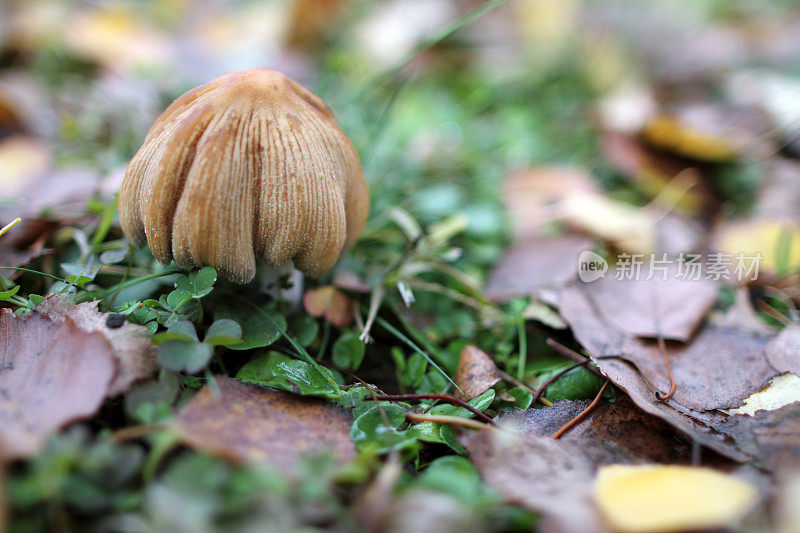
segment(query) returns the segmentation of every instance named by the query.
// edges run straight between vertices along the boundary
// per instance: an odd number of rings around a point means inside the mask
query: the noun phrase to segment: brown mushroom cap
[[[249,282],[255,275],[257,257],[276,265],[292,258],[297,268],[315,277],[333,267],[345,245],[352,244],[360,235],[368,214],[368,192],[357,154],[326,105],[316,95],[279,72],[260,68],[229,73],[185,93],[169,106],[152,127],[127,169],[119,198],[119,217],[123,231],[138,247],[147,243],[155,257],[164,264],[173,259],[180,267],[214,266],[235,283]]]

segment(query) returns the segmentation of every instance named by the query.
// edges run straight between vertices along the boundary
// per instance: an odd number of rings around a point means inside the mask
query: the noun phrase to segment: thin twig
[[[676,383],[667,352],[665,342],[662,336],[659,335],[658,340],[658,344],[660,353],[668,373],[670,384],[670,388],[666,394],[662,395],[660,391],[656,391],[656,398],[665,402],[669,400],[676,392]]]
[[[552,383],[560,378],[567,373],[574,369],[588,364],[591,360],[587,359],[585,361],[576,363],[560,371],[547,380],[536,392],[531,403],[535,403],[536,401],[540,399],[544,392]]]
[[[411,394],[385,395],[377,396],[375,400],[382,401],[397,401],[402,402],[418,400],[439,400],[457,405],[466,409],[489,424],[495,424],[492,419],[469,404],[451,395],[445,394],[428,393],[426,394]]]
[[[516,386],[524,389],[529,392],[533,396],[535,396],[537,392],[529,386],[523,382],[518,380],[514,377],[507,373],[503,371],[498,369],[501,373],[502,377]],[[554,404],[551,401],[544,397],[539,397],[538,400],[541,404],[550,407]],[[535,400],[530,403],[533,403],[537,400]]]
[[[496,427],[472,419],[447,415],[427,415],[408,412],[406,414],[406,418],[415,422],[430,422],[457,425],[474,429],[497,431]]]
[[[757,307],[764,312],[776,320],[782,323],[783,325],[788,326],[792,325],[792,321],[790,319],[763,300],[759,300],[757,303]]]
[[[602,395],[609,383],[608,379],[602,387],[590,405],[575,417],[563,426],[555,433],[553,435],[552,439],[558,439],[567,431],[573,427],[592,411],[598,403]]]
[[[547,344],[560,354],[577,362],[582,362],[588,359],[590,359],[567,347],[551,338],[546,339]],[[599,376],[604,377],[597,367],[593,366],[588,366],[587,368]]]

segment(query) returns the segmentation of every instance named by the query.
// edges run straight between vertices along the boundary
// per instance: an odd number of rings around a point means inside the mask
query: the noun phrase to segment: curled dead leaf
[[[477,397],[503,379],[502,374],[493,361],[487,354],[475,346],[467,345],[461,350],[458,366],[454,380],[460,389],[457,394],[457,398],[467,401]]]

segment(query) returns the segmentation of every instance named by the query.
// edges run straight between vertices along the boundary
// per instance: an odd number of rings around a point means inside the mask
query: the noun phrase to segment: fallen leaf
[[[717,283],[703,279],[697,280],[679,278],[677,264],[671,262],[663,272],[643,265],[639,276],[630,278],[607,275],[593,282],[578,285],[590,304],[591,308],[617,329],[631,336],[671,339],[685,341],[689,339],[714,304],[717,294]]]
[[[800,376],[791,373],[787,373],[775,377],[771,381],[768,386],[745,399],[743,403],[740,407],[734,409],[726,410],[727,414],[754,415],[757,411],[764,410],[774,410],[789,404],[796,402],[800,402]]]
[[[184,444],[235,462],[267,461],[285,471],[290,471],[304,454],[331,453],[340,464],[348,463],[355,455],[355,446],[349,435],[352,418],[345,410],[324,401],[269,389],[221,376],[215,378],[217,393],[213,385],[206,385],[180,412],[175,420],[175,426]]]
[[[109,395],[114,396],[129,390],[132,384],[152,376],[158,368],[155,356],[155,350],[151,342],[147,328],[125,321],[118,327],[109,327],[109,319],[113,314],[100,312],[97,308],[98,301],[80,303],[76,305],[69,302],[63,297],[51,297],[45,301],[35,310],[58,324],[68,318],[72,319],[79,327],[88,332],[99,332],[107,339],[113,348],[117,369],[109,390]]]
[[[777,474],[800,471],[800,402],[795,402],[773,410],[760,410],[751,415],[735,415],[727,416],[715,425],[715,429],[727,435],[735,441],[738,447],[753,458],[756,465]]]
[[[764,387],[777,373],[767,360],[764,351],[770,337],[758,336],[749,331],[706,323],[687,344],[672,342],[666,344],[666,357],[670,363],[678,387],[672,399],[686,408],[697,410],[729,409],[740,406],[745,398]],[[653,341],[636,338],[629,332],[623,331],[608,317],[626,305],[624,298],[612,306],[608,301],[591,296],[592,284],[574,284],[562,291],[559,309],[578,340],[598,361],[598,365],[603,371],[605,362],[618,358],[630,361],[647,381],[662,391],[669,390],[669,377],[658,344]],[[674,289],[687,299],[693,296],[679,289]],[[674,280],[692,287],[693,282]],[[681,311],[680,321],[690,311]],[[701,315],[695,311],[695,318]]]
[[[515,411],[500,418],[501,431],[469,434],[463,440],[472,460],[486,481],[511,502],[523,505],[542,514],[541,531],[579,531],[584,532],[607,531],[592,502],[592,486],[596,471],[602,465],[624,463],[639,464],[653,461],[679,462],[687,460],[689,447],[676,440],[669,426],[635,408],[631,402],[623,398],[615,402],[602,404],[556,441],[551,438],[552,432],[571,419],[587,405],[583,402],[558,401],[553,407]]]
[[[495,302],[505,301],[513,297],[532,295],[538,289],[546,287],[558,287],[575,278],[578,272],[580,254],[593,248],[593,241],[583,237],[571,235],[564,235],[559,237],[535,238],[512,245],[492,271],[489,277],[485,291],[486,296]]]
[[[719,229],[715,238],[717,251],[735,257],[739,254],[743,254],[747,257],[754,257],[757,253],[761,256],[758,262],[758,274],[768,273],[773,274],[796,272],[800,265],[800,223],[790,220],[780,220],[768,218],[732,221],[725,224]],[[751,281],[750,277],[743,281]]]
[[[777,523],[774,531],[780,533],[793,533],[800,530],[800,474],[794,472],[786,476],[782,481],[779,488],[778,500],[776,513]]]
[[[786,327],[774,338],[769,343],[765,349],[767,358],[772,365],[778,370],[782,372],[789,372],[800,375],[800,326],[795,325],[791,325]]]
[[[461,390],[457,394],[459,398],[465,401],[474,399],[503,379],[502,374],[493,361],[486,353],[474,346],[468,345],[462,349],[454,381]]]
[[[311,316],[318,317],[322,317],[336,327],[344,327],[350,324],[353,319],[353,303],[348,297],[334,286],[329,285],[306,291],[303,298],[303,302],[305,309]]]
[[[48,168],[39,174],[27,176],[25,180],[5,189],[0,182],[0,195],[7,196],[7,202],[0,203],[0,221],[10,221],[18,217],[23,220],[13,230],[4,236],[4,242],[17,248],[29,246],[33,242],[41,238],[42,234],[58,224],[76,220],[85,215],[86,203],[95,191],[97,183],[97,174],[89,169],[74,168],[55,171]]]
[[[68,316],[59,324],[35,313],[25,318],[16,317],[8,308],[0,311],[0,328],[3,338],[0,348],[0,459],[11,460],[28,457],[38,452],[50,434],[67,424],[93,415],[106,397],[115,373],[115,362],[112,348],[102,334],[84,331]]]
[[[625,465],[608,465],[599,469],[594,486],[594,497],[602,515],[615,531],[630,533],[655,533],[716,528],[735,525],[759,501],[756,488],[744,480],[710,469],[670,465],[639,466]]]

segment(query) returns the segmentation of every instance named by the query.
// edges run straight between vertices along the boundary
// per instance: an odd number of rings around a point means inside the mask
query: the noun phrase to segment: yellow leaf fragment
[[[730,414],[736,414],[752,416],[759,410],[774,410],[794,402],[800,401],[800,376],[791,373],[787,373],[774,377],[768,386],[745,399],[743,404],[738,408],[726,411]]]
[[[795,271],[800,265],[800,226],[794,222],[787,220],[756,219],[729,223],[721,230],[718,248],[720,252],[730,254],[735,257],[742,253],[749,258],[760,252],[759,272],[776,273],[780,269],[790,272]]]
[[[601,467],[595,480],[594,497],[600,512],[614,530],[622,532],[653,533],[701,529],[726,526],[737,521],[757,502],[756,489],[745,481],[710,469],[684,466],[648,465],[611,465]]]
[[[686,156],[709,161],[729,161],[735,159],[739,148],[734,141],[714,134],[697,129],[672,117],[663,115],[655,118],[645,127],[643,133],[646,139],[656,146]]]

